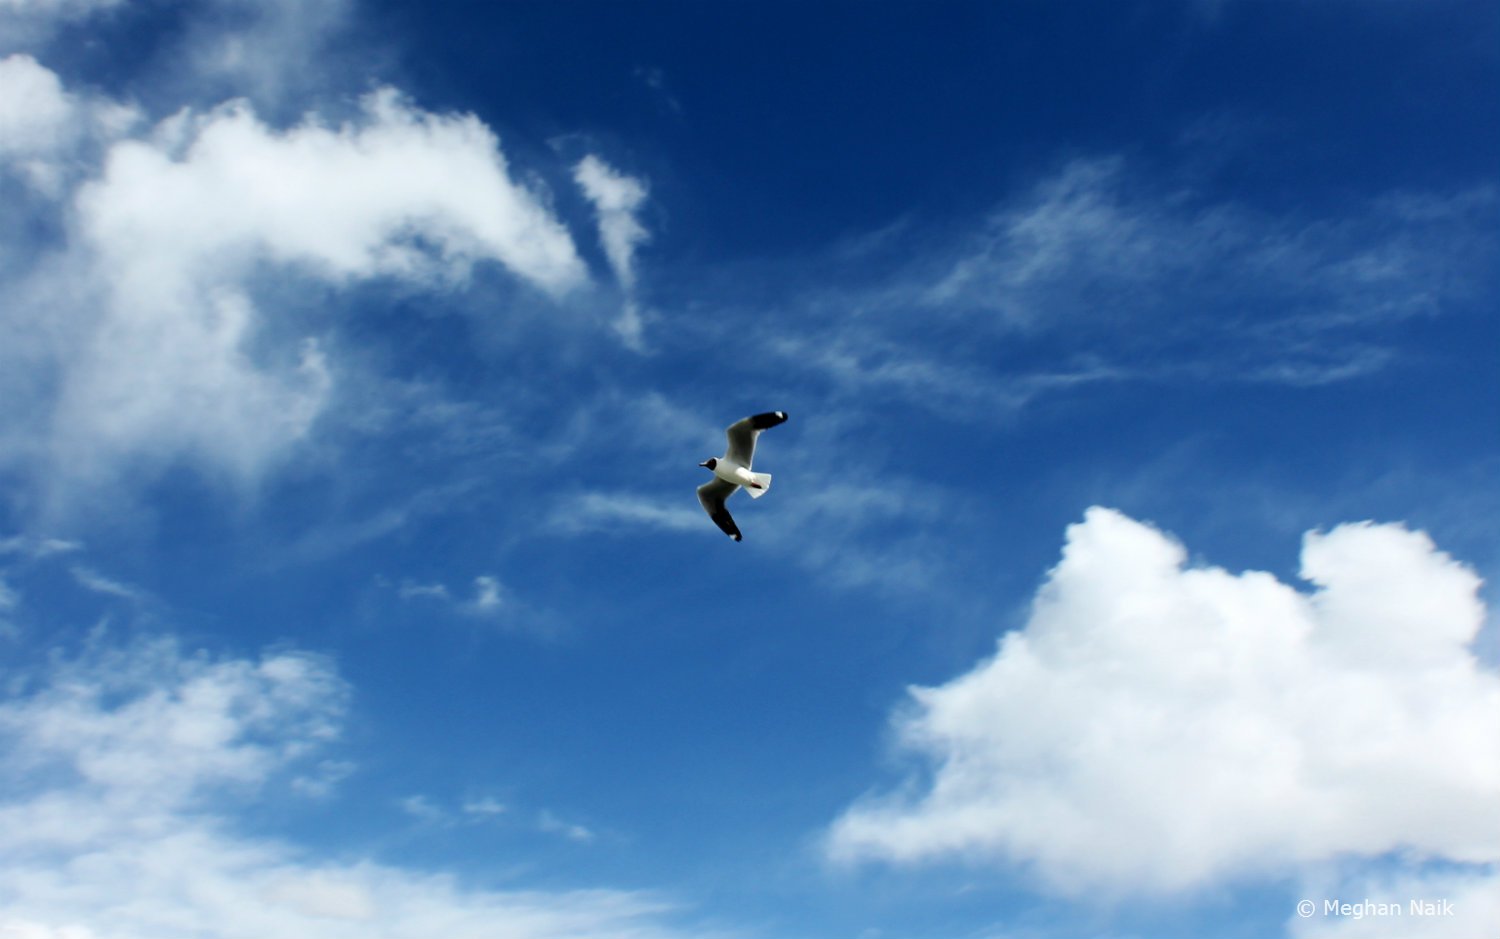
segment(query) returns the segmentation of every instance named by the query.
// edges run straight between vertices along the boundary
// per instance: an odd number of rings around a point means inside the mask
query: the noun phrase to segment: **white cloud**
[[[595,207],[602,242],[611,268],[624,287],[631,288],[635,283],[634,254],[637,247],[649,238],[649,234],[636,218],[636,213],[646,198],[647,190],[641,181],[618,172],[594,155],[588,155],[574,167],[574,179]]]
[[[326,89],[335,70],[350,67],[350,48],[359,46],[359,37],[346,30],[354,4],[348,0],[197,0],[185,5],[164,56],[152,63],[150,78],[155,86],[189,97],[201,95],[217,101],[229,96],[253,96],[259,103],[285,104],[294,93]],[[38,48],[47,43],[62,26],[114,11],[118,22],[151,14],[148,4],[111,0],[0,0],[0,50]],[[371,64],[368,59],[360,63],[366,75]],[[368,56],[376,50],[360,48]]]
[[[483,819],[490,819],[505,813],[509,810],[506,805],[491,797],[482,797],[482,798],[466,800],[460,808],[464,814]]]
[[[91,568],[81,564],[70,567],[69,572],[79,585],[94,592],[134,602],[141,602],[149,599],[148,595],[141,589],[106,576]]]
[[[390,88],[366,96],[362,121],[334,128],[313,117],[284,132],[267,127],[245,104],[231,104],[201,116],[185,115],[162,126],[155,140],[120,143],[110,153],[102,179],[79,196],[86,235],[104,257],[115,279],[135,296],[165,300],[209,267],[263,258],[304,265],[331,280],[460,273],[465,262],[492,259],[545,290],[563,291],[583,280],[584,272],[568,234],[534,194],[512,181],[494,134],[473,115],[437,115],[414,108]],[[435,253],[421,251],[417,238],[432,242]]]
[[[0,155],[46,152],[59,145],[74,118],[74,103],[64,90],[56,74],[41,65],[29,55],[17,54],[0,60]]]
[[[868,444],[876,430],[862,418],[849,423],[850,412],[823,411],[815,424],[775,433],[798,437],[762,442],[766,470],[779,478],[773,497],[754,504],[738,495],[728,505],[747,537],[742,550],[771,550],[817,575],[820,583],[929,594],[947,548],[932,533],[934,520],[951,517],[970,513],[955,504],[951,494],[886,467]],[[723,539],[699,504],[691,487],[668,495],[589,490],[560,495],[543,521],[547,531],[566,536],[597,534],[632,537],[648,531],[681,533],[696,539]],[[694,455],[688,466],[723,451],[723,427],[734,415],[711,421],[653,396],[615,403],[586,427],[592,452],[645,449],[650,455],[630,457],[637,462],[681,460],[683,452]],[[859,483],[849,483],[837,455],[862,447],[871,462]],[[709,479],[706,471],[695,469],[694,486]]]
[[[795,472],[821,480],[816,486],[785,487],[780,490],[786,508],[778,509],[774,524],[758,525],[756,538],[825,580],[844,587],[873,588],[896,593],[931,594],[934,585],[941,582],[948,542],[932,535],[938,526],[953,538],[957,522],[939,526],[937,520],[963,513],[951,496],[912,478],[884,473],[872,460],[864,482],[849,482],[834,464],[805,464]],[[849,452],[831,446],[824,453]]]
[[[1002,200],[980,222],[964,222],[952,231],[917,231],[900,222],[804,263],[788,263],[771,276],[796,283],[797,333],[758,328],[749,308],[690,325],[716,338],[727,320],[745,348],[770,351],[771,368],[822,378],[837,392],[862,402],[874,395],[919,405],[945,415],[990,420],[996,412],[1014,412],[1038,397],[1096,382],[1246,382],[1308,386],[1358,379],[1401,361],[1403,350],[1391,341],[1390,325],[1397,320],[1456,312],[1482,315],[1483,285],[1500,247],[1490,224],[1498,197],[1492,185],[1438,194],[1390,193],[1336,207],[1323,214],[1276,213],[1152,176],[1122,158],[1073,159]]]
[[[32,46],[46,40],[55,29],[64,23],[80,20],[97,12],[121,5],[124,0],[0,0],[0,52]]]
[[[331,398],[336,373],[318,340],[286,335],[308,330],[263,311],[254,298],[257,279],[269,266],[340,285],[381,276],[429,286],[461,282],[474,262],[495,261],[546,293],[560,295],[587,279],[570,237],[537,195],[512,180],[494,135],[476,117],[421,112],[387,88],[365,97],[361,119],[334,128],[312,116],[286,131],[269,127],[241,102],[203,114],[184,112],[158,125],[149,139],[119,141],[108,149],[101,174],[77,191],[73,244],[57,277],[74,284],[72,302],[36,315],[33,333],[49,335],[51,363],[38,365],[36,351],[19,367],[36,376],[29,390],[44,397],[27,413],[51,413],[50,470],[60,486],[186,458],[238,482],[253,482],[307,435]]]
[[[398,595],[401,600],[418,599],[447,600],[450,596],[447,587],[441,583],[421,584],[405,581],[398,589]]]
[[[504,590],[498,579],[489,575],[482,575],[475,578],[475,595],[471,605],[474,612],[481,615],[488,615],[499,611],[506,603]]]
[[[613,324],[614,331],[629,348],[639,351],[645,350],[644,333],[649,317],[633,299],[627,299],[622,308],[620,315]]]
[[[632,348],[641,348],[645,319],[633,296],[636,279],[634,257],[637,247],[649,239],[649,234],[635,216],[648,194],[645,184],[638,179],[621,174],[591,153],[574,166],[574,179],[595,208],[600,237],[609,264],[626,295],[625,305],[615,329]]]
[[[19,594],[5,579],[0,570],[0,638],[13,639],[19,635],[20,630],[10,618],[10,614],[18,607],[21,598]]]
[[[84,141],[106,141],[118,137],[139,121],[139,114],[134,108],[91,97],[80,98],[64,90],[60,77],[28,54],[15,54],[0,60],[0,166],[8,166],[36,192],[51,198],[60,195],[70,174],[75,171],[75,152]]]
[[[434,803],[426,796],[418,794],[404,797],[397,802],[403,812],[420,821],[431,823],[439,823],[447,820],[448,813]]]
[[[293,791],[311,798],[321,799],[331,796],[339,783],[353,773],[357,766],[350,761],[326,759],[320,761],[308,771],[291,779],[289,785]]]
[[[1426,536],[1394,525],[1351,524],[1305,538],[1301,572],[1316,588],[1305,594],[1265,573],[1184,567],[1186,551],[1161,533],[1110,510],[1095,508],[1069,530],[1065,554],[1038,594],[1025,628],[1004,636],[996,656],[946,685],[915,689],[896,723],[902,748],[921,756],[931,772],[895,794],[868,797],[845,812],[828,834],[833,857],[917,862],[946,856],[1028,865],[1051,889],[1066,892],[1191,889],[1229,877],[1277,874],[1342,857],[1408,856],[1478,864],[1500,860],[1500,677],[1478,666],[1469,646],[1484,618],[1475,574],[1435,548]]]
[[[474,577],[472,595],[467,599],[460,599],[443,583],[420,584],[408,581],[403,582],[396,592],[401,600],[423,600],[437,602],[463,615],[481,618],[491,618],[506,613],[517,613],[518,605],[510,590],[495,575],[484,574]]]
[[[81,549],[81,544],[63,539],[48,537],[36,537],[21,535],[16,535],[0,539],[0,555],[19,555],[29,560],[35,560],[63,553],[70,553]]]
[[[38,15],[59,18],[77,17],[95,11],[119,5],[123,0],[0,0],[0,10],[25,15]]]
[[[692,496],[668,500],[617,493],[591,492],[578,493],[562,501],[553,511],[548,524],[556,531],[567,533],[598,532],[628,532],[651,528],[673,531],[699,530],[708,519]]]
[[[929,308],[992,311],[1000,324],[1030,330],[1104,330],[1116,334],[1149,318],[1157,327],[1157,342],[1207,329],[1237,329],[1244,344],[1275,343],[1274,352],[1304,351],[1296,343],[1331,329],[1435,312],[1464,295],[1493,257],[1497,244],[1482,221],[1493,209],[1497,194],[1488,186],[1448,196],[1390,194],[1325,217],[1271,216],[1239,202],[1211,201],[1192,189],[1168,190],[1152,184],[1120,159],[1077,159],[995,211],[982,230],[969,236],[958,250],[936,262],[940,274],[926,285],[922,299]],[[1277,311],[1247,327],[1241,313],[1251,303]],[[1171,284],[1172,303],[1162,303],[1163,284]]]
[[[581,843],[593,842],[596,834],[590,829],[582,825],[565,821],[559,818],[549,810],[542,810],[538,816],[538,829],[547,833],[559,835],[569,840]]]
[[[240,794],[266,793],[336,736],[349,691],[325,659],[294,652],[270,653],[256,660],[184,655],[173,642],[159,641],[121,650],[100,648],[11,682],[11,695],[0,710],[0,936],[82,939],[204,939],[250,935],[272,939],[335,939],[444,936],[537,939],[583,935],[640,939],[674,934],[663,922],[668,906],[643,893],[611,890],[500,891],[467,884],[451,874],[388,865],[354,855],[324,861],[290,843],[240,832],[230,816]]]
[[[777,357],[779,368],[816,369],[829,379],[843,398],[863,403],[875,401],[914,402],[948,415],[983,414],[988,419],[1016,414],[1038,397],[1056,391],[1098,383],[1127,381],[1140,376],[1128,369],[1103,363],[1090,355],[1039,370],[1016,370],[997,376],[990,365],[955,360],[951,349],[923,349],[905,341],[897,341],[859,324],[846,324],[826,334],[780,335],[767,340],[764,347]]]
[[[644,84],[661,106],[667,111],[674,114],[681,115],[684,109],[680,101],[670,89],[667,81],[665,72],[660,67],[637,67],[633,72],[634,77]]]
[[[163,640],[126,650],[96,649],[77,660],[61,664],[30,694],[0,705],[0,733],[7,739],[11,768],[35,771],[65,769],[75,781],[26,804],[8,803],[3,812],[13,819],[42,819],[39,808],[86,794],[139,810],[180,808],[207,790],[226,784],[260,785],[284,765],[336,735],[348,691],[323,659],[294,653],[270,654],[259,661],[237,660],[214,662],[202,656],[184,656],[173,642]],[[102,816],[78,825],[77,836],[111,831],[126,820]],[[27,841],[27,828],[10,826],[12,847]]]
[[[234,94],[254,97],[259,102],[278,103],[310,87],[317,88],[334,65],[345,65],[338,55],[356,40],[345,30],[354,6],[351,0],[208,0],[212,13],[190,24],[182,57],[193,82],[234,89]],[[236,25],[226,29],[226,21]]]
[[[1036,298],[1025,292],[1044,284],[1065,284],[1079,268],[1087,268],[1095,277],[1122,281],[1146,278],[1166,266],[1185,263],[1177,255],[1160,251],[1162,238],[1171,236],[1159,231],[1161,216],[1122,205],[1116,183],[1122,168],[1118,160],[1077,160],[1064,167],[1057,175],[1040,183],[1020,205],[999,211],[942,279],[930,288],[929,301],[934,304],[963,303],[999,311],[1016,323],[1027,323],[1048,313],[1025,302]]]

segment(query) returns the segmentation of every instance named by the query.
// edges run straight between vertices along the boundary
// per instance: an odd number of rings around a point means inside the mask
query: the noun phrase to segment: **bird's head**
[[[717,458],[710,458],[700,463],[699,466],[712,470],[716,468],[718,462]]]

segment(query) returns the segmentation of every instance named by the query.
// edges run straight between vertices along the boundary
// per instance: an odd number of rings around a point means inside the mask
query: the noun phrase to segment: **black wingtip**
[[[754,430],[764,430],[778,425],[787,421],[788,417],[787,413],[783,411],[775,411],[754,415],[749,419]]]

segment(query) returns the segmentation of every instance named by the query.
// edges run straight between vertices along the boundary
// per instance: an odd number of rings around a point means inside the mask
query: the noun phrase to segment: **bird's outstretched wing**
[[[697,488],[697,494],[700,502],[705,510],[718,527],[737,542],[742,540],[742,536],[733,519],[725,506],[726,499],[739,489],[737,485],[716,478]]]
[[[742,465],[747,469],[751,468],[757,438],[760,432],[783,423],[789,418],[783,410],[759,414],[739,420],[728,427],[726,433],[728,443],[726,458]]]

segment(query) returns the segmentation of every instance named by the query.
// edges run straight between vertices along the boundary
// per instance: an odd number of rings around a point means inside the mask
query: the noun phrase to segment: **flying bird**
[[[699,465],[713,472],[715,478],[697,489],[699,501],[714,523],[736,542],[742,541],[742,535],[725,506],[726,500],[742,487],[746,488],[753,499],[765,494],[771,483],[771,474],[751,472],[756,441],[762,431],[786,422],[788,415],[781,410],[747,417],[733,423],[726,429],[727,449],[724,456],[703,461]]]

